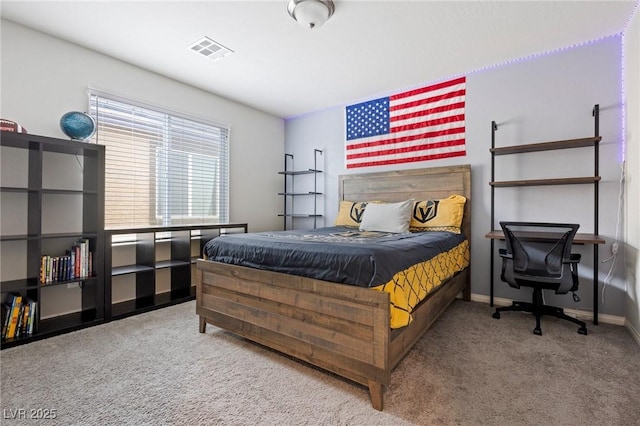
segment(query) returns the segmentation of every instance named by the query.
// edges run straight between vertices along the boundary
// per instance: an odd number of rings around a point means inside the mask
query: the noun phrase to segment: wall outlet
[[[619,248],[619,244],[617,243],[613,243],[611,247],[611,250],[613,255],[617,255]]]
[[[77,282],[73,282],[71,283],[67,283],[67,289],[77,288],[79,287],[79,283]]]

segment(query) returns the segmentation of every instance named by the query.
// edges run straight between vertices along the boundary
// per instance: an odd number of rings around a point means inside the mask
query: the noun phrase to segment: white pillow
[[[407,200],[407,201],[396,203],[368,203],[362,218],[359,229],[361,231],[373,231],[399,233],[409,232],[409,228],[414,200]]]

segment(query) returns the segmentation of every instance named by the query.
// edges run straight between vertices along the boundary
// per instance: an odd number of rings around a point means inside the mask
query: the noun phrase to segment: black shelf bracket
[[[490,241],[491,258],[490,267],[490,277],[491,281],[490,290],[490,307],[494,307],[494,288],[493,284],[494,270],[494,258],[495,242],[492,238]],[[490,228],[493,233],[495,229],[494,225],[495,221],[495,186],[491,185],[491,193]],[[494,121],[491,122],[491,150],[495,149],[495,135],[498,129],[497,123]],[[495,156],[492,150],[491,161],[491,182],[495,182]]]
[[[317,196],[318,192],[317,185],[317,174],[314,178],[314,194],[317,194],[313,196],[314,200],[314,211],[313,215],[314,219],[314,229],[317,228],[317,217],[318,219],[317,210]],[[314,149],[314,170],[318,170],[318,155],[323,155],[323,151],[319,149]]]
[[[288,167],[288,163],[289,163],[288,159],[290,160],[292,165],[293,170],[293,161],[294,157],[293,154],[289,154],[285,153],[284,156],[284,185],[283,192],[287,194],[287,176],[286,172],[289,171]],[[287,218],[286,214],[287,210],[287,196],[283,196],[283,206],[284,210],[283,211],[284,215],[283,220],[283,229],[286,230],[287,226]],[[291,202],[293,209],[293,198]]]

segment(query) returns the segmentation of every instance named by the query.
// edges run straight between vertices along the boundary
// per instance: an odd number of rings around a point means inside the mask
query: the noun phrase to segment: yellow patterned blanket
[[[372,288],[376,290],[389,292],[391,296],[391,305],[390,309],[391,321],[391,328],[401,328],[412,322],[411,312],[428,294],[442,284],[443,282],[468,266],[470,261],[469,242],[465,240],[457,246],[426,261],[418,263],[406,269],[395,274],[391,280],[385,284]]]

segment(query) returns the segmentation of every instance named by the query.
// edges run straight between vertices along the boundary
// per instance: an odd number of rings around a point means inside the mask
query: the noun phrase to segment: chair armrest
[[[506,249],[499,249],[499,255],[503,258],[509,259],[513,259],[513,255],[507,253]]]
[[[563,259],[563,263],[579,263],[581,259],[581,254],[577,253],[571,253],[569,259]]]

